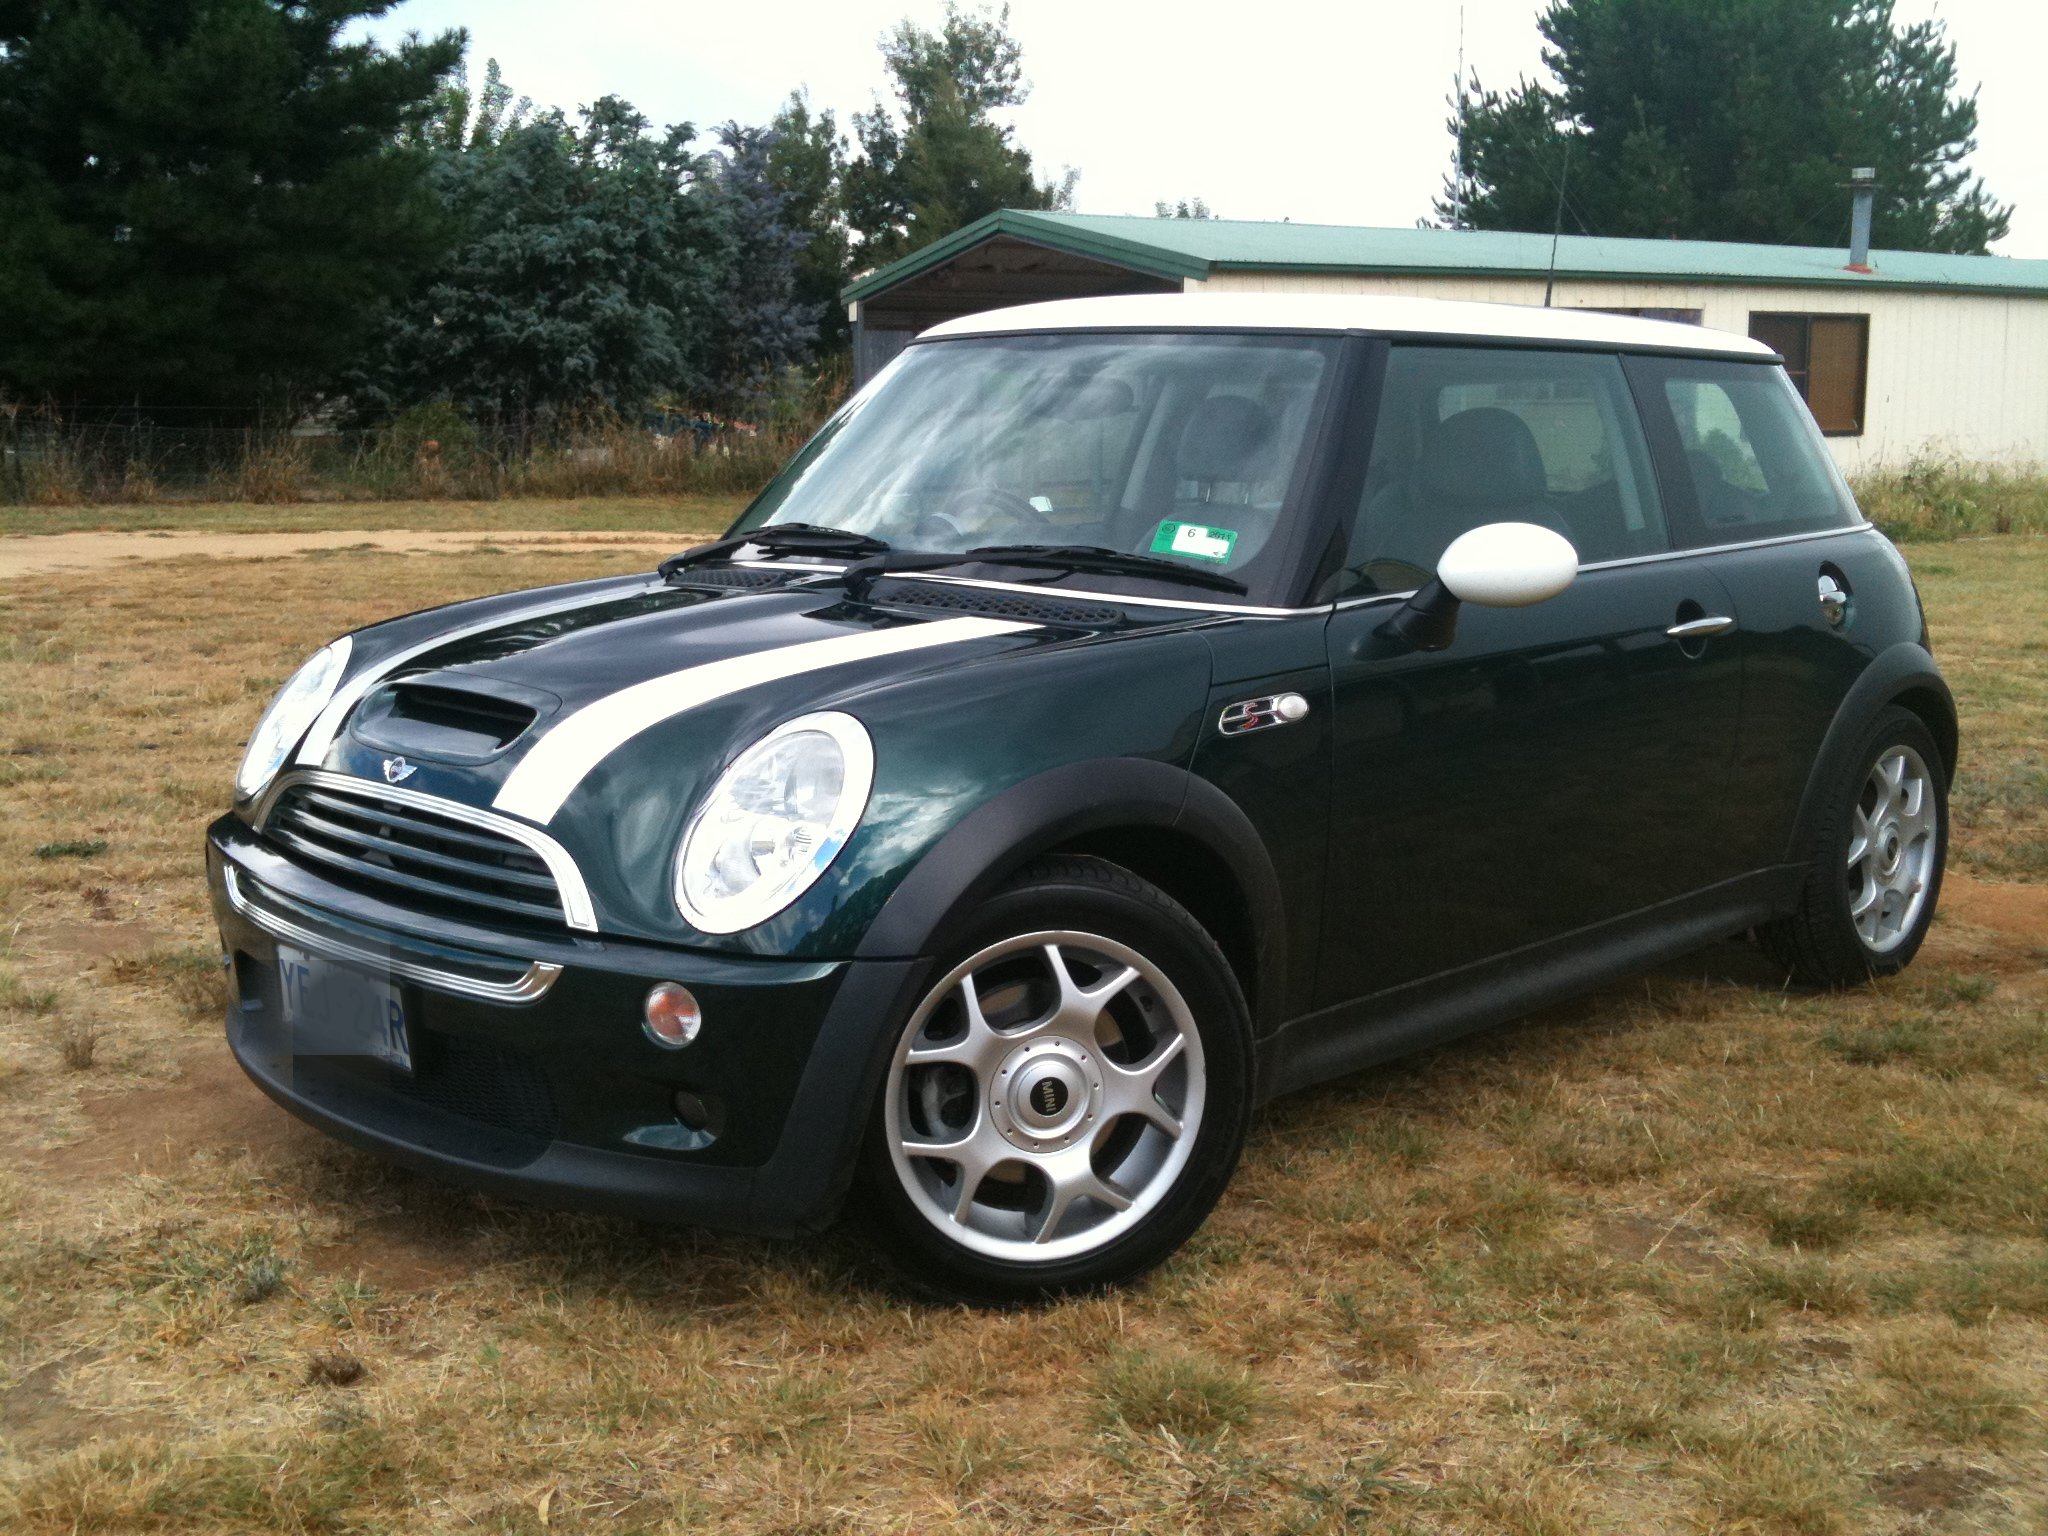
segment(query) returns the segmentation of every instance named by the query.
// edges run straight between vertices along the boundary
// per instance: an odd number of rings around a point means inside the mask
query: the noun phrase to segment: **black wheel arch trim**
[[[1925,721],[1941,755],[1944,784],[1953,782],[1959,739],[1958,721],[1953,697],[1929,650],[1913,641],[1901,641],[1878,653],[1851,686],[1838,707],[1811,768],[1787,849],[1787,859],[1801,863],[1801,850],[1808,848],[1831,786],[1850,769],[1849,760],[1872,721],[1886,706],[1898,704],[1910,709]]]
[[[927,852],[889,898],[859,945],[858,958],[930,957],[942,946],[950,923],[957,922],[1032,858],[1095,834],[1134,830],[1165,831],[1189,838],[1222,863],[1237,884],[1252,933],[1255,980],[1246,1001],[1260,1033],[1277,1022],[1286,949],[1285,919],[1280,881],[1263,841],[1242,809],[1215,785],[1174,764],[1139,757],[1086,760],[1045,771],[1004,790],[965,816]]]

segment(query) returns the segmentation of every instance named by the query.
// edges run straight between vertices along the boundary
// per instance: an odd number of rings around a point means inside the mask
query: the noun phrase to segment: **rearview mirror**
[[[1491,607],[1523,607],[1544,601],[1566,590],[1576,576],[1579,556],[1570,541],[1551,529],[1525,522],[1499,522],[1473,528],[1452,541],[1438,561],[1435,577],[1394,614],[1381,631],[1416,650],[1441,651],[1454,640],[1459,607],[1463,601]]]

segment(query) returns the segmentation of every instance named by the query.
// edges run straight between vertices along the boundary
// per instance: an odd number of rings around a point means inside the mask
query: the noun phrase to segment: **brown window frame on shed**
[[[1750,312],[1749,336],[1774,348],[1785,358],[1787,371],[1825,436],[1859,436],[1865,431],[1869,340],[1869,314],[1818,312]],[[1819,381],[1814,379],[1818,360]]]

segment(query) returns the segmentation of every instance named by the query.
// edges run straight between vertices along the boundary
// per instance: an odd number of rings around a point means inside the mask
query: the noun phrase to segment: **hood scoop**
[[[540,720],[560,709],[562,700],[551,693],[455,669],[446,669],[403,676],[373,691],[358,708],[349,728],[353,737],[367,747],[432,762],[469,765],[488,761],[511,747]]]

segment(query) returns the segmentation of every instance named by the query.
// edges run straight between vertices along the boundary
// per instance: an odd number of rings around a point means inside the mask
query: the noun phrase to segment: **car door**
[[[1847,691],[1876,650],[1893,640],[1910,639],[1917,612],[1899,556],[1881,536],[1869,532],[1806,407],[1781,368],[1772,362],[1639,356],[1627,362],[1653,446],[1678,472],[1670,477],[1672,523],[1680,542],[1706,552],[1700,557],[1732,593],[1743,615],[1744,701],[1724,849],[1745,872],[1779,862],[1820,745]],[[1875,606],[1896,621],[1890,631],[1857,601],[1858,595],[1896,599]]]
[[[1416,345],[1389,348],[1368,470],[1340,580],[1347,583],[1327,630],[1334,721],[1332,817],[1319,1001],[1330,1006],[1542,943],[1689,893],[1711,878],[1741,694],[1731,595],[1701,560],[1673,552],[1649,455],[1619,359],[1612,354]],[[1437,653],[1406,649],[1383,633],[1387,620],[1458,532],[1495,521],[1540,522],[1570,537],[1581,554],[1581,572],[1564,594],[1524,610],[1463,605],[1454,642]]]

